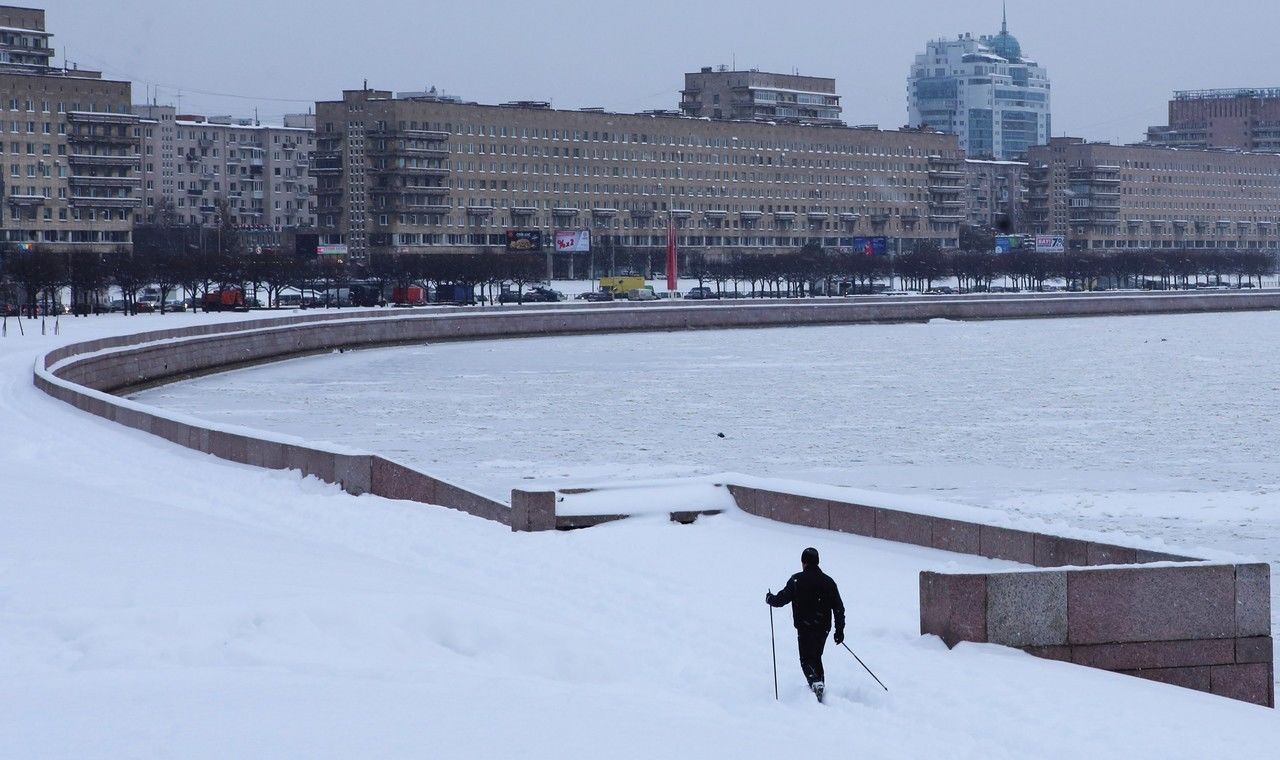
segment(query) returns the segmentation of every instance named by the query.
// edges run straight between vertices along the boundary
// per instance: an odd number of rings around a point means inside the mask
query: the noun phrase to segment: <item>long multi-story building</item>
[[[1147,142],[1155,145],[1183,148],[1231,148],[1247,151],[1280,151],[1280,88],[1263,89],[1223,89],[1175,92],[1168,105],[1168,125],[1148,128]]]
[[[254,120],[179,114],[173,106],[135,105],[142,132],[143,221],[154,224],[158,209],[168,200],[177,224],[217,225],[220,201],[225,201],[236,225],[248,232],[263,232],[259,240],[289,228],[315,226],[313,203],[314,180],[309,173],[311,152],[314,148],[314,115],[285,116],[285,125],[261,125]]]
[[[917,55],[908,78],[908,124],[913,127],[927,127],[958,135],[961,147],[972,158],[1022,159],[1030,147],[1046,143],[1051,133],[1051,88],[1046,69],[1025,56],[1018,40],[1007,30],[1007,18],[999,35],[977,37],[967,34],[955,39],[941,39],[928,42],[924,53]]]
[[[43,10],[0,6],[0,159],[3,202],[0,206],[0,239],[11,248],[37,247],[54,252],[103,251],[131,245],[135,209],[139,206],[138,118],[130,113],[131,83],[103,79],[100,72],[55,67]]]
[[[1033,147],[1028,156],[1028,220],[1035,233],[1065,236],[1069,249],[1090,250],[1121,248],[1156,249],[1280,249],[1280,155],[1218,150],[1185,150],[1143,145],[1116,145],[1088,142],[1079,138],[1053,138],[1047,146]]]
[[[835,90],[835,79],[829,78],[763,72],[756,70],[738,71],[720,67],[704,67],[698,72],[686,73],[680,108],[688,116],[718,119],[750,120],[823,124],[841,124],[840,99]]]
[[[1004,232],[1023,232],[1027,163],[1023,161],[1009,161],[985,159],[965,159],[966,177],[967,224],[976,227],[992,227]]]
[[[586,228],[596,231],[596,247],[663,247],[668,218],[677,226],[681,249],[714,255],[737,251],[778,252],[813,242],[831,246],[851,245],[854,237],[885,237],[889,251],[904,250],[919,239],[953,246],[964,214],[964,165],[956,137],[929,131],[897,131],[702,119],[681,116],[556,110],[541,102],[492,105],[452,102],[429,97],[395,97],[388,90],[345,90],[342,100],[317,103],[317,147],[311,171],[317,178],[317,226],[325,249],[363,257],[373,253],[480,252],[505,243],[505,230],[542,230]]]

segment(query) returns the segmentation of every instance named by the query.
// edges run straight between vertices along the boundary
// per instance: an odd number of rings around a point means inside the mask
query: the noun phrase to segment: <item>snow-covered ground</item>
[[[797,752],[865,757],[1265,757],[1280,739],[1274,711],[1145,681],[1038,659],[999,647],[967,644],[952,650],[918,634],[917,571],[926,568],[967,570],[1002,566],[976,558],[790,527],[731,512],[687,527],[645,518],[567,534],[520,534],[455,512],[371,497],[351,497],[314,480],[222,462],[86,415],[40,394],[29,382],[36,355],[64,342],[120,331],[235,317],[157,316],[63,321],[61,334],[0,338],[0,684],[0,755],[8,757],[793,757]],[[558,414],[543,391],[548,341],[406,350],[442,351],[468,367],[447,373],[437,353],[397,420],[418,428],[497,388],[480,421],[507,408],[514,422],[496,433],[514,451],[526,416]],[[831,705],[819,706],[804,692],[785,611],[776,614],[781,703],[774,702],[764,590],[782,584],[808,543],[819,546],[850,607],[849,643],[892,689],[883,693],[844,650],[827,649]],[[762,451],[801,425],[757,399],[752,425],[717,409],[709,387],[696,386],[697,409],[664,439],[639,437],[634,446],[681,439],[685,428],[725,432],[724,445],[755,430]],[[563,450],[565,473],[573,478],[681,474],[658,456],[620,460],[628,471],[603,470],[593,450],[632,435],[620,427]],[[639,402],[643,390],[605,384],[584,361],[582,373],[559,372],[560,384],[608,391],[579,403],[614,408],[613,423],[648,414],[664,397]],[[760,336],[746,356],[778,355],[766,333],[705,334],[691,361],[710,368],[735,351],[725,340]],[[491,351],[535,363],[503,384],[496,376],[463,393],[465,373],[501,374]],[[226,377],[227,382],[310,366],[304,360]],[[375,361],[383,351],[315,359],[337,372],[348,359]],[[543,417],[547,438],[563,438],[571,418]],[[306,431],[318,439],[334,437],[327,418]],[[492,463],[474,471],[470,483],[497,479]],[[922,440],[916,465],[924,471],[933,450]],[[916,330],[966,330],[976,325],[929,325]],[[846,347],[873,339],[851,328]],[[1037,322],[1062,343],[1059,322]],[[607,338],[611,347],[646,337]],[[797,369],[792,384],[814,387]],[[921,366],[940,381],[949,373]],[[591,471],[571,472],[581,458]]]

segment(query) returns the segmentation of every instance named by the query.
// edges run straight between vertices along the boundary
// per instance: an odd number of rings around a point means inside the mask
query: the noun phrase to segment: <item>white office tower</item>
[[[1010,160],[1023,157],[1030,146],[1046,144],[1051,134],[1050,85],[1046,70],[1033,60],[1024,57],[1018,40],[1007,31],[1007,17],[998,35],[975,38],[969,34],[953,39],[929,41],[925,53],[917,55],[908,80],[909,126],[925,127],[958,135],[967,156]]]

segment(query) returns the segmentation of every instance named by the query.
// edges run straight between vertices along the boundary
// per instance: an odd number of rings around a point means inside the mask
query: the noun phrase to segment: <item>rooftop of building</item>
[[[1256,98],[1280,98],[1280,88],[1225,88],[1221,89],[1185,90],[1174,91],[1174,100],[1206,100]]]
[[[438,103],[443,105],[497,109],[516,109],[567,114],[587,114],[601,116],[647,117],[695,122],[709,122],[764,126],[784,126],[790,128],[806,128],[830,130],[864,131],[878,131],[888,133],[906,133],[946,135],[941,131],[927,126],[913,127],[906,125],[897,129],[881,129],[875,125],[849,125],[843,122],[835,122],[779,119],[775,120],[714,118],[703,116],[689,116],[678,110],[654,109],[634,113],[608,110],[600,107],[582,107],[574,109],[556,108],[548,101],[519,100],[496,104],[490,104],[452,99],[407,97],[400,97],[409,93],[398,93],[394,95],[391,91],[361,88],[352,90],[343,90],[343,100],[318,101],[318,105],[344,103],[365,93],[367,101],[420,102]]]

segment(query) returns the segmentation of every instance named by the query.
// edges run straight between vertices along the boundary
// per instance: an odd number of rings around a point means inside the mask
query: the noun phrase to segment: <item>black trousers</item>
[[[829,631],[820,628],[802,627],[797,629],[798,644],[800,664],[807,681],[811,686],[817,682],[825,682],[822,658],[825,644]]]

